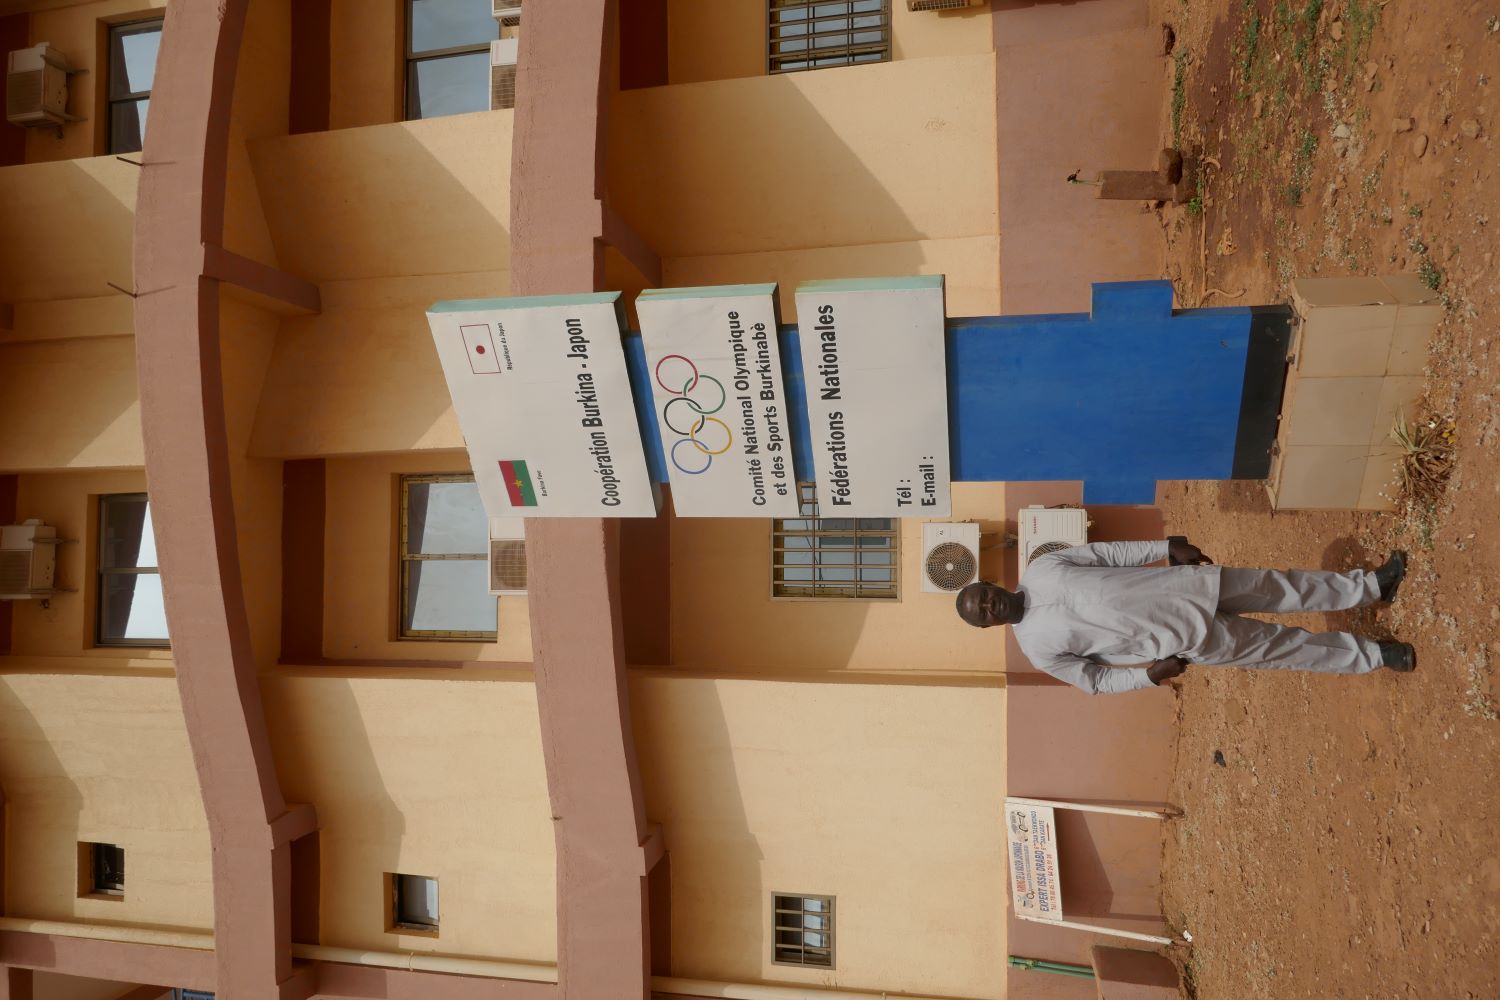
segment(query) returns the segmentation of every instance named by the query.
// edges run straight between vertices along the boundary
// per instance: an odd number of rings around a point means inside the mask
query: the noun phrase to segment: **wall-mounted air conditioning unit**
[[[985,5],[989,0],[907,0],[907,9],[912,12],[937,11],[945,11]]]
[[[0,527],[0,600],[24,600],[45,598],[53,593],[57,538],[55,529],[33,519],[19,525]]]
[[[9,52],[7,63],[6,119],[10,124],[27,127],[55,127],[60,129],[63,124],[79,120],[66,112],[68,96],[68,77],[75,72],[61,52],[44,42],[30,47]]]
[[[977,522],[928,522],[923,524],[922,549],[922,591],[928,593],[953,593],[978,579],[980,543],[980,528]]]
[[[1086,543],[1089,523],[1086,510],[1078,507],[1057,507],[1029,506],[1019,511],[1018,518],[1018,574],[1024,574],[1027,567],[1037,557],[1057,550]]]
[[[521,20],[522,8],[521,0],[492,0],[492,15],[502,28],[515,28],[519,26]]]
[[[491,41],[491,89],[490,110],[511,109],[515,108],[518,49],[518,38],[503,38]]]
[[[490,592],[499,596],[518,596],[527,594],[527,570],[526,547],[524,537],[524,518],[491,518],[489,548]]]

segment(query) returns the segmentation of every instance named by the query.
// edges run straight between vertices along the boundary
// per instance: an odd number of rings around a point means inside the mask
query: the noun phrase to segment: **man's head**
[[[968,585],[959,591],[956,597],[956,609],[961,619],[976,627],[985,628],[997,625],[1014,624],[1021,620],[1025,609],[1024,599],[1020,594],[1009,591],[990,582],[980,581]]]

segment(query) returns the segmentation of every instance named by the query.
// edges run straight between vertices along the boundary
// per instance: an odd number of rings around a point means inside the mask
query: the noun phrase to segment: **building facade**
[[[949,596],[920,592],[921,520],[847,523],[817,516],[812,492],[799,520],[528,521],[526,596],[490,597],[484,582],[485,525],[423,311],[438,299],[778,281],[783,319],[796,321],[792,289],[804,279],[943,273],[949,316],[1086,308],[1090,281],[1158,276],[1154,221],[1060,182],[1079,165],[1149,165],[1155,152],[1163,64],[1144,2],[912,11],[904,2],[747,0],[104,0],[0,2],[0,48],[50,44],[71,66],[66,123],[0,130],[0,524],[41,520],[60,537],[53,592],[0,604],[0,783],[4,796],[0,998],[148,996],[173,988],[237,997],[904,996],[987,999],[1008,995],[1008,952],[1086,957],[1086,943],[1007,923],[1004,794],[1159,798],[1165,771],[1110,761],[1082,773],[1070,762],[1128,730],[1139,760],[1164,759],[1169,704],[1100,705],[1045,683],[994,635],[960,627]],[[1100,861],[1076,886],[1103,914],[1154,912],[1154,833],[1090,822],[1061,832]],[[1023,503],[1077,500],[1076,484],[956,483],[954,520],[975,520],[998,543]],[[1161,531],[1150,509],[1096,509],[1095,537]],[[1014,579],[1014,550],[984,549],[985,576]]]

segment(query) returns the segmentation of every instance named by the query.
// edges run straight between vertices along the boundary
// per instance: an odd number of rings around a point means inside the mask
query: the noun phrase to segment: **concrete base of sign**
[[[1177,1000],[1182,994],[1180,975],[1172,961],[1161,955],[1146,951],[1097,945],[1092,948],[1092,966],[1095,973],[1098,1000]]]
[[[1443,312],[1435,294],[1411,274],[1383,278],[1299,279],[1292,287],[1292,301],[1299,323],[1290,349],[1285,401],[1268,486],[1272,506],[1278,509],[1390,509],[1402,452],[1390,437],[1397,419],[1412,419],[1422,391],[1427,344]]]

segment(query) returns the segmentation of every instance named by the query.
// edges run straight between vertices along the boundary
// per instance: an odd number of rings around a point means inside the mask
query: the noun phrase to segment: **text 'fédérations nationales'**
[[[813,330],[818,340],[816,369],[819,399],[825,402],[843,402],[845,386],[841,366],[838,328],[834,306],[830,302],[817,306],[817,315]],[[829,457],[829,482],[826,489],[819,483],[819,498],[835,506],[853,506],[854,490],[850,468],[849,441],[844,412],[839,408],[826,413],[827,427],[823,446]],[[919,491],[913,489],[913,479],[902,479],[896,488],[895,501],[898,507],[918,505],[936,507],[938,503],[936,466],[931,456],[923,456],[913,477],[920,486]]]

